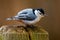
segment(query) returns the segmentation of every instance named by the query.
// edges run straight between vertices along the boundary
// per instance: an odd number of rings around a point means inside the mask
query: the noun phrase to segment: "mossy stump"
[[[0,29],[0,40],[49,40],[49,36],[47,32],[43,29],[41,27],[32,29],[30,28],[28,28],[24,29],[24,27],[17,26],[15,25],[11,25],[13,26],[5,25],[7,26],[2,26]],[[28,31],[25,30],[27,29]]]

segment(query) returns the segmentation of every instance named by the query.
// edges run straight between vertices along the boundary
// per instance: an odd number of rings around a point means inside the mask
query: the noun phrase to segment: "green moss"
[[[48,32],[46,32],[43,28],[39,27],[40,28],[35,28],[35,30],[31,29],[33,30],[29,29],[29,33],[31,38],[31,40],[49,40],[49,37]]]
[[[3,40],[3,37],[1,33],[0,34],[0,40]]]
[[[9,29],[5,31],[6,30],[3,31],[2,29],[2,32],[0,34],[0,40],[49,40],[49,37],[48,32],[46,32],[43,28],[39,27],[35,27],[34,29],[28,28],[24,29],[23,27],[21,28],[22,27],[18,28],[20,27],[16,28],[18,27],[13,27],[9,28]],[[8,27],[9,27],[9,26],[8,25]],[[6,28],[7,28],[7,27],[6,26]],[[26,31],[27,30],[29,31]]]
[[[5,33],[7,34],[3,34],[3,38],[5,39],[2,40],[29,40],[29,37],[27,33],[21,33],[23,34],[15,33],[16,34],[12,33],[13,34],[9,33]]]

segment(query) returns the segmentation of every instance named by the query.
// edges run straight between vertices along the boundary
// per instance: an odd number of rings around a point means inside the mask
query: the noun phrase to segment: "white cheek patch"
[[[35,13],[42,13],[38,10],[35,10]]]
[[[38,9],[38,13],[42,13],[39,11]]]

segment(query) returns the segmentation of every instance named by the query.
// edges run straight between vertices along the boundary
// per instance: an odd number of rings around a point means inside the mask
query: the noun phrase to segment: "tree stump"
[[[4,25],[6,26],[2,26],[0,29],[0,40],[49,40],[49,37],[48,32],[46,32],[43,28],[39,27],[35,27],[34,29],[30,28],[26,28],[26,30],[23,26],[17,25]],[[26,31],[27,30],[29,31]]]

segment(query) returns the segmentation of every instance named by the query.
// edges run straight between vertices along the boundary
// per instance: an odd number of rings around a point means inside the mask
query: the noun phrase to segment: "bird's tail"
[[[16,17],[9,17],[11,18],[6,18],[6,20],[22,20]]]

